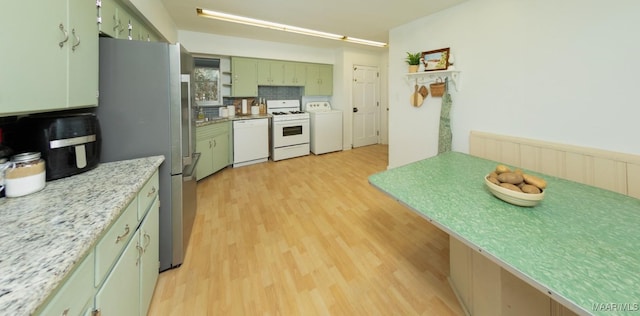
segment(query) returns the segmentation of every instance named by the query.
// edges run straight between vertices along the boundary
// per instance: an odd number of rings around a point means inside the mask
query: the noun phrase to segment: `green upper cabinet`
[[[129,30],[130,35],[129,39],[133,40],[146,41],[153,41],[152,33],[147,25],[137,16],[131,14],[129,15],[130,27],[130,32]]]
[[[115,0],[100,0],[98,13],[100,22],[99,29],[102,34],[113,38],[148,41],[156,41],[157,37],[150,29],[141,18],[134,14],[120,2]]]
[[[133,30],[135,35],[134,34],[134,39],[137,40],[146,41],[150,41],[150,32],[144,24],[144,23],[141,22],[137,20]]]
[[[70,49],[68,69],[68,106],[72,108],[97,104],[98,91],[99,87],[98,78],[99,65],[98,54],[98,32],[97,27],[95,2],[84,0],[69,0],[70,25],[72,26],[72,32],[71,36],[74,41]]]
[[[0,40],[4,43],[13,43],[10,49],[4,49],[0,61],[0,116],[12,115],[93,106],[97,105],[98,77],[98,33],[96,17],[96,1],[76,0],[53,0],[49,1],[9,1],[4,3],[0,15],[3,24],[11,27],[0,33]]]
[[[131,16],[127,10],[122,7],[120,4],[117,9],[117,17],[116,24],[117,30],[115,34],[115,38],[122,39],[133,39],[129,37],[129,29],[131,26],[130,21],[131,23]]]
[[[99,26],[100,32],[113,38],[124,39],[128,39],[129,33],[129,29],[128,31],[130,17],[129,13],[123,8],[121,4],[113,0],[102,0],[101,6],[99,10],[101,25]]]
[[[291,62],[284,62],[284,85],[291,86],[304,86],[306,83],[306,70],[307,68],[305,63]]]
[[[232,96],[239,97],[257,96],[258,92],[257,85],[258,87],[257,78],[258,74],[257,65],[257,60],[255,59],[238,57],[232,57],[231,61],[232,65]]]
[[[308,64],[303,63],[283,61],[273,60],[259,60],[257,61],[258,73],[258,85],[279,86],[304,86],[306,81],[306,65]]]
[[[284,85],[284,62],[280,61],[270,60],[257,60],[258,76],[257,81],[259,85]]]
[[[107,35],[111,37],[117,38],[118,26],[118,14],[117,16],[118,4],[113,0],[101,0],[98,13],[99,15],[99,30],[102,34]]]
[[[332,95],[333,91],[333,66],[325,64],[307,64],[306,70],[306,74],[305,95]]]

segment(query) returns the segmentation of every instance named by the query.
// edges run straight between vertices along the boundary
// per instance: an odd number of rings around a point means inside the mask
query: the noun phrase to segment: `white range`
[[[273,161],[276,161],[310,154],[310,146],[309,113],[301,111],[300,100],[267,100],[267,112],[273,116],[272,123],[271,156]]]

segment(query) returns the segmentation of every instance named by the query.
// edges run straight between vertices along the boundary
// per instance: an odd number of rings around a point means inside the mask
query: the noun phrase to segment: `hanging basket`
[[[444,94],[445,88],[445,84],[441,78],[437,78],[435,83],[430,84],[431,95],[434,97],[440,97]]]

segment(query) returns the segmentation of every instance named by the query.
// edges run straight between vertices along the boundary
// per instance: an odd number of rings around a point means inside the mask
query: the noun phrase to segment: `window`
[[[200,106],[205,105],[221,105],[222,103],[220,80],[220,59],[202,58],[194,58],[195,67],[194,70],[194,90],[196,103]]]

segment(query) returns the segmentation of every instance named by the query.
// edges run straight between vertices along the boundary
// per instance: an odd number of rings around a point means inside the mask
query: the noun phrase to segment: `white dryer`
[[[310,151],[317,155],[325,153],[343,150],[343,134],[342,111],[338,110],[332,109],[329,102],[321,101],[323,102],[311,102],[307,103],[305,109],[310,114]]]

